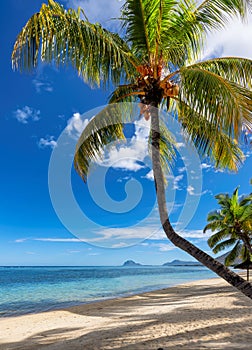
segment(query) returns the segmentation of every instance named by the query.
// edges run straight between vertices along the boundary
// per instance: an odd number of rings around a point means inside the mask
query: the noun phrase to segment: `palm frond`
[[[138,91],[138,88],[136,84],[130,84],[126,85],[119,85],[113,92],[109,97],[109,103],[128,102],[134,102],[136,101],[139,94],[141,94],[141,91]]]
[[[251,9],[251,1],[237,0],[205,0],[200,4],[195,12],[195,17],[196,15],[198,21],[204,26],[205,30],[218,29],[222,28],[232,16],[241,16],[242,18],[246,17],[247,12]]]
[[[238,241],[230,252],[227,256],[225,260],[225,265],[229,266],[230,265],[234,262],[236,258],[238,258],[241,253],[242,245],[239,241]]]
[[[181,0],[168,12],[164,12],[161,36],[161,42],[162,56],[175,66],[183,66],[187,62],[191,62],[197,58],[203,42],[204,34],[203,28],[200,22],[195,15],[196,6],[194,1],[185,1]]]
[[[242,198],[240,200],[240,206],[244,206],[248,204],[252,204],[252,194],[246,196],[242,196]]]
[[[226,228],[223,229],[217,232],[210,237],[207,242],[208,242],[209,247],[214,248],[218,243],[219,242],[228,237],[230,234],[229,230]]]
[[[95,84],[99,86],[101,81],[105,84],[109,84],[110,80],[114,84],[119,84],[121,81],[131,77],[135,72],[136,63],[128,46],[119,36],[104,29],[98,24],[93,24],[85,20],[80,19],[80,11],[74,11],[72,8],[67,11],[56,2],[52,0],[48,0],[48,5],[43,4],[39,12],[32,16],[19,34],[15,43],[12,56],[13,67],[20,70],[29,69],[37,66],[39,54],[42,61],[51,62],[57,65],[66,64],[71,64],[82,78],[91,85]]]
[[[240,219],[241,223],[242,222],[249,220],[252,221],[252,204],[245,206],[244,210],[243,210],[242,214],[239,219]]]
[[[229,81],[240,85],[244,87],[251,87],[252,77],[252,60],[244,58],[238,57],[224,57],[220,58],[216,58],[196,63],[190,66],[191,68],[195,67],[209,71],[218,75]]]
[[[190,106],[199,115],[208,121],[220,131],[237,140],[242,133],[242,126],[252,127],[252,92],[249,90],[235,83],[229,81],[217,74],[201,68],[193,66],[189,67],[183,68],[180,69],[181,84],[180,91],[180,100]]]
[[[122,14],[123,26],[126,31],[126,39],[129,43],[132,48],[132,50],[136,52],[137,56],[144,61],[149,62],[151,55],[149,32],[149,27],[150,23],[149,18],[151,13],[148,12],[149,6],[149,1],[143,0],[127,0],[124,5],[122,9]]]
[[[229,238],[231,239],[226,240],[215,245],[216,246],[212,249],[215,254],[219,253],[219,252],[228,248],[235,244],[237,241],[237,239],[233,238]]]
[[[114,104],[104,108],[104,109],[93,118],[89,122],[78,141],[75,154],[74,161],[74,166],[77,172],[86,183],[89,168],[91,162],[102,158],[103,154],[104,147],[110,144],[111,142],[119,140],[124,140],[125,138],[123,131],[123,122],[126,118],[123,116],[122,103],[118,104]]]
[[[212,219],[212,221],[211,222],[211,218],[210,219],[208,215],[208,221],[210,221],[204,228],[203,233],[206,233],[206,231],[211,230],[213,232],[217,230],[217,229],[221,229],[225,227],[224,222],[223,224],[223,220],[219,219],[220,220],[216,220]]]
[[[238,169],[244,161],[244,155],[238,144],[227,135],[215,124],[215,120],[208,120],[198,113],[195,109],[191,108],[188,104],[182,101],[178,101],[178,118],[185,132],[185,137],[194,144],[198,151],[203,157],[207,155],[217,168],[218,167],[227,168],[233,171],[237,171]]]

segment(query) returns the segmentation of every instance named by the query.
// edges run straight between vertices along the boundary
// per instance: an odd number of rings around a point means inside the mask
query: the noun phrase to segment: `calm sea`
[[[217,277],[214,273],[201,266],[143,266],[139,267],[0,267],[0,317],[12,316],[49,310],[102,300],[121,296],[125,296],[168,287],[190,281],[214,277]]]

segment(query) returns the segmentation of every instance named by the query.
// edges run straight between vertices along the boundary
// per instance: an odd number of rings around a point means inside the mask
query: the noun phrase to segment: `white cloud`
[[[41,138],[38,143],[38,146],[41,148],[51,147],[52,149],[56,147],[57,146],[57,142],[55,141],[53,136],[49,136],[46,138]]]
[[[187,193],[188,191],[189,195],[194,195],[195,193],[194,192],[195,188],[193,186],[189,185],[187,188]]]
[[[181,173],[185,172],[187,169],[186,167],[180,167],[179,169],[178,167],[178,172]]]
[[[37,241],[52,242],[64,242],[68,243],[75,242],[81,242],[81,240],[77,238],[36,238],[33,240]]]
[[[206,58],[212,57],[217,55],[222,57],[233,56],[249,58],[252,59],[252,47],[251,43],[252,29],[252,16],[249,16],[248,20],[243,24],[240,19],[235,19],[225,26],[225,29],[219,31],[215,31],[208,35],[207,39],[206,48],[203,55]]]
[[[17,109],[14,113],[14,117],[20,122],[24,124],[27,124],[29,120],[34,121],[38,121],[40,118],[40,111],[28,106],[25,106],[21,109]]]
[[[170,251],[176,249],[176,246],[172,245],[174,244],[168,243],[168,241],[167,239],[167,243],[158,243],[148,242],[144,242],[140,244],[142,246],[154,248],[158,248],[159,251],[163,252]]]
[[[111,248],[121,248],[128,247],[128,244],[124,242],[118,242],[120,243],[112,244]]]
[[[195,239],[197,238],[207,240],[213,233],[208,231],[207,233],[203,233],[203,230],[193,229],[189,230],[188,228],[187,230],[179,231],[176,232],[182,237],[185,238],[191,238]],[[163,230],[161,230],[157,232],[152,236],[150,238],[151,242],[153,240],[167,240],[166,234],[165,234]]]
[[[94,242],[103,241],[114,240],[115,242],[114,244],[122,246],[122,240],[124,244],[124,242],[131,239],[145,239],[154,234],[159,229],[159,225],[151,225],[147,226],[142,226],[119,228],[107,228],[94,232],[98,236],[91,239],[88,239],[87,242]],[[120,243],[116,242],[116,241],[120,240]]]
[[[16,238],[15,243],[22,243],[29,240],[35,241],[50,242],[64,242],[68,243],[75,242],[83,242],[80,239],[76,238],[20,238],[22,239],[17,239]]]
[[[173,176],[171,175],[167,176],[169,182],[170,179],[173,183],[173,190],[180,190],[182,189],[180,185],[179,186],[180,181],[184,178],[184,176],[182,173],[181,175]]]
[[[83,8],[87,17],[89,21],[94,23],[98,22],[111,30],[118,28],[118,21],[114,20],[110,20],[120,17],[120,9],[122,5],[122,2],[118,0],[95,0],[97,1],[89,0],[66,0],[67,6],[76,9],[79,7]]]
[[[201,165],[201,169],[211,169],[213,166],[209,164],[205,163],[202,163]]]
[[[139,245],[144,246],[149,246],[158,247],[160,251],[168,251],[177,248],[167,240],[167,237],[159,223],[155,225],[137,226],[133,227],[119,228],[105,228],[95,232],[93,238],[87,238],[83,239],[75,238],[61,238],[63,237],[52,238],[48,237],[44,238],[24,238],[16,239],[14,243],[22,243],[28,241],[59,243],[81,243],[83,242],[95,244],[95,242],[110,243],[110,248],[118,248],[127,247],[129,242],[136,239],[144,241]],[[213,233],[209,231],[205,233],[201,230],[190,230],[178,231],[177,233],[181,236],[188,239],[200,239],[207,240]],[[79,250],[73,250],[69,249],[67,253],[79,253]],[[94,255],[97,253],[92,253],[92,247],[86,250],[90,251],[89,255]]]
[[[90,120],[86,119],[82,120],[80,113],[74,113],[72,117],[69,120],[68,118],[66,130],[70,136],[76,139],[78,139],[80,136],[82,132],[87,125],[89,121]]]
[[[134,171],[137,171],[145,167],[145,165],[140,163],[145,163],[145,161],[148,156],[148,148],[149,126],[149,122],[145,122],[142,118],[141,120],[135,122],[135,131],[134,136],[118,146],[118,144],[115,146],[111,146],[104,152],[104,156],[102,161],[98,162],[99,165],[119,169]]]
[[[53,88],[50,82],[43,81],[39,79],[34,79],[32,82],[35,87],[37,93],[41,93],[42,91],[51,92],[53,91]]]
[[[17,239],[13,242],[18,243],[22,243],[28,240],[28,238],[20,238],[22,239]]]
[[[151,170],[144,176],[141,177],[147,179],[153,181],[154,181],[154,177],[153,170]]]
[[[166,252],[166,251],[170,251],[176,249],[176,247],[175,246],[171,244],[160,243],[158,244],[153,245],[156,246],[159,248],[159,251]]]

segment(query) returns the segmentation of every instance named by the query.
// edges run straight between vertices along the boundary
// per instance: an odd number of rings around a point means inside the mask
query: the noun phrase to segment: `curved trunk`
[[[159,145],[160,139],[159,125],[158,104],[157,102],[153,102],[150,109],[151,115],[151,124],[152,146],[152,161],[157,198],[160,218],[164,230],[168,239],[175,245],[189,254],[205,266],[224,279],[233,286],[235,287],[248,297],[252,299],[252,285],[237,274],[233,272],[213,258],[176,233],[170,223],[166,206],[165,189],[163,174],[160,161],[160,149]]]

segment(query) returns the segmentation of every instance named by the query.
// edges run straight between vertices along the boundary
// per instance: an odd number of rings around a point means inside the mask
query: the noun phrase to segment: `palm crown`
[[[209,214],[207,219],[209,223],[205,226],[204,233],[208,230],[215,232],[208,240],[208,244],[212,248],[214,253],[217,253],[227,248],[233,247],[227,256],[225,262],[229,266],[237,257],[241,256],[245,261],[252,253],[252,248],[251,244],[252,240],[252,195],[245,196],[239,199],[238,193],[238,189],[237,187],[232,195],[224,194],[220,194],[216,196],[217,201],[220,207],[220,209]]]
[[[252,60],[233,57],[209,59],[203,62],[197,61],[204,38],[208,30],[221,27],[229,15],[238,14],[244,17],[249,3],[241,0],[207,0],[197,7],[194,1],[154,0],[127,0],[122,8],[121,20],[123,37],[102,28],[100,24],[93,24],[89,22],[83,10],[67,10],[52,0],[48,0],[48,5],[43,4],[39,13],[32,16],[17,38],[12,57],[14,67],[21,69],[31,68],[37,65],[39,52],[42,60],[52,62],[58,65],[68,63],[72,64],[85,81],[91,84],[118,85],[111,96],[110,102],[135,101],[140,98],[140,112],[149,119],[149,105],[159,106],[165,100],[168,108],[172,99],[174,102],[169,109],[176,110],[175,115],[188,136],[188,140],[192,141],[200,153],[211,158],[216,165],[236,170],[242,161],[243,155],[237,143],[244,127],[248,130],[252,129],[251,115],[252,107],[250,86],[252,75]],[[98,156],[92,149],[100,150],[108,143],[117,138],[123,138],[123,130],[118,121],[117,126],[104,129],[97,128],[83,145],[79,144],[75,159],[75,167],[84,180],[88,172],[89,162]],[[164,151],[165,156],[170,153]]]

